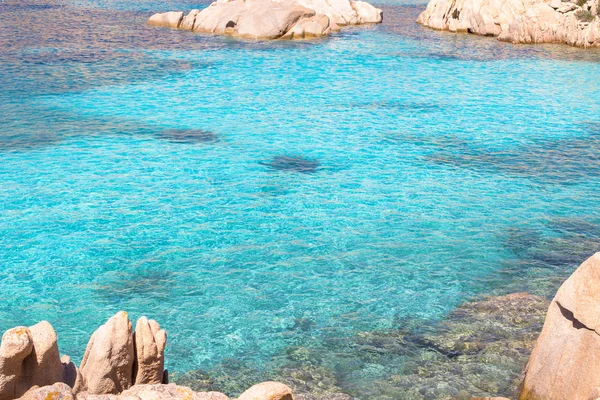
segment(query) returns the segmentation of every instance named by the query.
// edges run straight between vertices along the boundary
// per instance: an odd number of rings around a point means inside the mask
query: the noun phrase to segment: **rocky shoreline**
[[[375,361],[379,357],[402,358],[419,348],[424,353],[405,362],[402,375],[392,375],[389,380],[379,380],[369,393],[360,393],[350,387],[339,388],[324,366],[316,364],[308,349],[290,350],[290,366],[282,369],[276,377],[280,382],[268,381],[260,383],[251,373],[241,377],[251,388],[227,392],[242,392],[238,400],[328,400],[420,398],[431,399],[465,399],[500,394],[522,400],[586,399],[598,397],[597,377],[600,373],[600,342],[597,325],[600,300],[600,253],[596,253],[581,265],[563,284],[552,301],[527,293],[516,293],[468,302],[457,308],[448,319],[431,331],[409,329],[390,332],[370,332],[356,336],[355,347],[357,354]],[[174,383],[169,383],[169,374],[164,368],[164,353],[167,337],[156,321],[141,317],[134,330],[126,312],[119,312],[92,334],[79,369],[73,364],[68,356],[59,356],[56,332],[46,320],[30,327],[16,327],[4,332],[0,349],[0,400],[21,399],[157,400],[163,399],[228,400],[228,394],[213,390],[201,373],[183,375]],[[468,384],[455,384],[456,376],[469,376]],[[440,388],[440,380],[445,380],[446,386]]]
[[[301,39],[325,36],[339,30],[341,26],[374,23],[380,23],[383,17],[382,11],[363,1],[337,0],[333,1],[319,0],[217,0],[203,10],[193,9],[186,15],[182,12],[170,12],[154,14],[147,21],[148,25],[193,31],[197,33],[214,34],[261,40],[284,39]]]
[[[500,40],[517,44],[550,43],[563,43],[578,47],[600,47],[600,3],[596,0],[575,0],[571,1],[553,0],[431,0],[424,11],[419,16],[416,22],[434,29],[476,34],[486,36],[496,36]]]

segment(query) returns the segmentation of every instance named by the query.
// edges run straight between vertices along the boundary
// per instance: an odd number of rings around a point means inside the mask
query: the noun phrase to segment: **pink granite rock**
[[[239,396],[238,400],[294,400],[292,389],[283,383],[267,381],[253,386]]]
[[[164,351],[167,339],[166,332],[160,328],[159,324],[154,320],[148,320],[145,316],[137,320],[134,336],[135,345],[134,382],[136,385],[141,384],[159,384],[163,382],[164,368]]]
[[[134,349],[132,327],[126,312],[121,311],[111,318],[103,325],[94,332],[89,342],[80,367],[82,382],[81,391],[85,391],[91,394],[117,394],[127,389],[132,385],[133,375]]]
[[[75,397],[72,391],[71,387],[64,383],[54,383],[56,384],[40,387],[34,387],[25,393],[19,400],[74,400]]]
[[[596,253],[582,264],[562,285],[550,305],[543,328],[528,362],[520,396],[520,400],[555,400],[596,399],[600,373],[600,253]]]

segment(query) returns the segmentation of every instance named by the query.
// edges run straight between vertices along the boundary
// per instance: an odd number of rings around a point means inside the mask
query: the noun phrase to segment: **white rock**
[[[254,39],[298,39],[324,36],[338,30],[341,25],[373,23],[378,23],[382,21],[382,11],[363,1],[337,0],[217,0],[201,11],[193,10],[185,17],[178,15],[154,14],[147,23],[154,25],[176,27],[200,33],[223,34]]]
[[[174,28],[178,28],[183,19],[184,13],[182,12],[166,12],[164,13],[158,13],[153,15],[148,19],[147,23],[148,25]]]
[[[362,1],[352,1],[351,3],[352,7],[355,11],[358,17],[358,24],[371,23],[378,23],[382,22],[383,18],[383,14],[382,10],[377,8],[366,2]]]
[[[563,3],[558,0],[431,0],[424,11],[419,15],[417,22],[434,29],[445,30],[456,32],[468,32],[481,35],[496,36],[501,40],[516,43],[564,43],[575,46],[586,47],[600,47],[600,40],[596,34],[600,26],[600,18],[596,17],[592,22],[585,24],[578,20],[576,14],[571,12],[578,7],[571,3]]]
[[[191,30],[193,30],[195,22],[196,17],[200,10],[196,9],[194,9],[189,12],[189,14],[185,16],[179,26],[180,29]]]

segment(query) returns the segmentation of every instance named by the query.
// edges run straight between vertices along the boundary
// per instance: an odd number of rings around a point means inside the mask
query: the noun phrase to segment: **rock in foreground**
[[[329,2],[325,0],[218,0],[203,10],[192,10],[185,18],[181,12],[154,14],[148,21],[148,25],[161,26],[189,30],[199,33],[217,34],[254,39],[299,39],[326,36],[338,30],[340,26],[373,23],[380,23],[382,19],[382,11],[363,1],[336,0]]]
[[[549,308],[543,328],[527,365],[520,400],[569,399],[597,399],[600,393],[600,253],[596,253],[580,266],[559,289]]]
[[[557,0],[431,0],[426,9],[419,15],[417,22],[434,29],[456,32],[465,32],[487,36],[497,36],[500,40],[515,43],[563,43],[580,47],[600,47],[600,24],[599,7],[596,0],[572,2]]]
[[[284,384],[277,382],[263,382],[252,387],[240,395],[239,400],[294,400],[291,388]]]
[[[51,325],[46,320],[30,327],[17,327],[6,331],[2,337],[2,342],[0,348],[0,400],[9,400],[23,396],[32,386],[43,386],[71,380],[69,372],[73,365],[68,362],[63,364],[59,356],[56,333]]]
[[[156,321],[141,317],[137,322],[135,332],[126,312],[121,311],[114,315],[91,336],[79,369],[71,362],[68,356],[59,357],[56,332],[46,320],[30,327],[17,327],[4,332],[0,346],[0,400],[142,400],[229,400],[228,396],[219,392],[197,392],[188,387],[168,383],[168,375],[164,367],[164,351],[167,339],[166,333]],[[241,395],[240,400],[295,400],[291,390],[287,385],[276,382],[265,382],[251,387]]]

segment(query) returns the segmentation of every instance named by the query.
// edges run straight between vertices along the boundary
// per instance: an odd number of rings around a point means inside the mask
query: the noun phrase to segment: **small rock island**
[[[579,47],[600,47],[600,6],[597,0],[575,0],[571,1],[553,0],[431,0],[426,9],[419,15],[417,22],[434,29],[477,34],[487,36],[497,36],[499,40],[514,43],[562,43]]]
[[[198,33],[217,34],[252,39],[301,39],[325,36],[339,30],[341,26],[376,23],[380,23],[383,17],[381,10],[363,1],[335,0],[217,0],[203,10],[193,9],[185,17],[183,12],[166,12],[152,15],[148,21],[149,25],[188,30]]]

